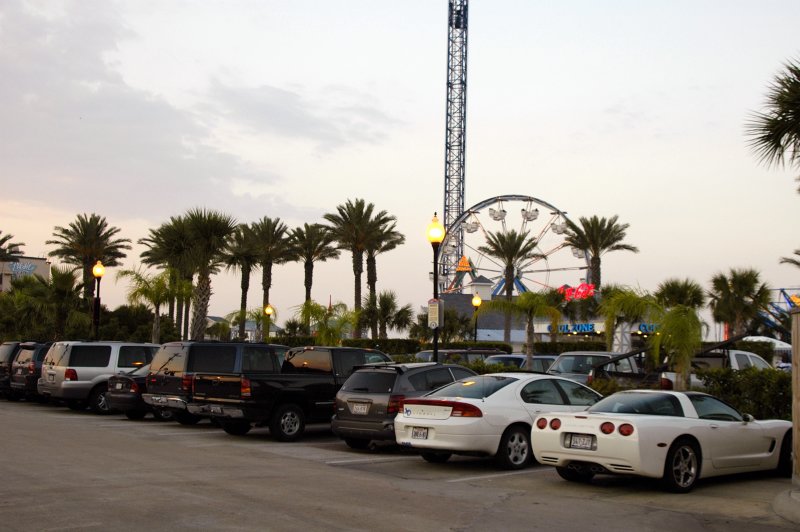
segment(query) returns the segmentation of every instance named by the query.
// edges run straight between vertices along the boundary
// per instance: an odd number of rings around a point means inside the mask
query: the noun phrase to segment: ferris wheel
[[[575,286],[586,281],[589,264],[588,253],[584,250],[570,247],[565,242],[568,219],[565,212],[549,203],[535,197],[519,195],[501,195],[484,200],[467,209],[447,229],[442,245],[442,253],[449,256],[444,263],[458,264],[454,271],[443,271],[441,278],[441,291],[446,292],[461,292],[463,288],[483,276],[492,283],[492,296],[505,292],[504,265],[501,260],[488,254],[482,249],[487,243],[487,234],[514,230],[536,240],[535,256],[515,264],[514,292],[541,291],[566,285]],[[462,234],[463,256],[458,257],[457,238],[458,234]]]

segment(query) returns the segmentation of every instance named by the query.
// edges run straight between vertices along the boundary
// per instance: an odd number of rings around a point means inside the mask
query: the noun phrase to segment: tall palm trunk
[[[526,320],[526,344],[525,348],[526,358],[526,368],[533,368],[533,361],[534,349],[533,349],[535,337],[534,334],[534,321],[533,317]]]
[[[599,254],[595,255],[592,255],[590,259],[590,272],[591,278],[587,281],[594,284],[596,290],[600,288],[601,284],[601,260]]]
[[[204,269],[198,273],[198,281],[195,290],[193,300],[192,326],[191,337],[192,341],[203,341],[205,333],[207,327],[206,318],[208,311],[208,307],[211,295],[211,285],[210,272]]]
[[[313,280],[314,262],[312,261],[304,261],[304,274],[305,298],[305,302],[311,301],[311,292]]]
[[[249,289],[251,269],[250,265],[243,264],[241,267],[241,273],[242,277],[240,287],[241,287],[240,310],[240,319],[238,335],[240,340],[245,340],[245,331],[247,308],[247,298]]]
[[[371,309],[376,309],[377,305],[377,297],[376,293],[377,275],[376,258],[372,253],[368,253],[366,261],[367,267],[367,279],[369,303]],[[379,338],[378,333],[378,328],[377,315],[372,315],[370,318],[370,325],[371,337],[374,341]]]
[[[191,306],[191,300],[187,299],[184,303],[184,313],[183,326],[182,339],[189,339],[189,329]]]
[[[155,344],[160,344],[160,305],[154,307],[154,318],[151,338],[151,342]]]
[[[361,281],[363,270],[363,251],[353,250],[352,251],[353,258],[352,258],[354,277],[354,308],[356,313],[360,313],[362,309],[362,304],[361,300],[362,296],[362,279]],[[353,328],[353,338],[362,338],[361,328],[357,326]]]
[[[512,296],[514,285],[514,268],[513,264],[509,264],[505,269],[505,288],[506,298],[510,303],[513,299]],[[511,342],[511,313],[506,312],[504,316],[504,342],[509,343]]]
[[[267,262],[262,265],[262,289],[263,293],[262,302],[262,309],[266,307],[270,302],[269,298],[272,279],[272,262]]]

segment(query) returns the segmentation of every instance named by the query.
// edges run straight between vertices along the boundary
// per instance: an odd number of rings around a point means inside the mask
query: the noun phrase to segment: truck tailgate
[[[210,400],[237,401],[241,400],[242,376],[234,374],[196,374],[194,377],[194,396],[195,400]]]

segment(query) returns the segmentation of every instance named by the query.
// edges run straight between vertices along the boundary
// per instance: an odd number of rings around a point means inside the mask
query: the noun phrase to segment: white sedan
[[[548,414],[539,416],[532,431],[533,452],[541,464],[555,466],[561,477],[570,481],[587,482],[596,474],[627,474],[661,479],[666,490],[676,492],[689,492],[699,478],[762,470],[774,470],[782,476],[791,476],[791,422],[780,420],[755,421],[750,415],[743,415],[723,401],[704,393],[649,390],[634,390],[610,395],[581,414]]]
[[[430,462],[439,463],[447,461],[452,454],[493,456],[499,467],[510,469],[526,467],[532,460],[530,437],[533,420],[542,412],[565,412],[582,411],[599,400],[602,396],[590,388],[570,380],[545,374],[499,373],[470,377],[447,385],[421,398],[404,400],[400,415],[396,416],[394,423],[396,439],[399,444],[419,449],[423,458]]]

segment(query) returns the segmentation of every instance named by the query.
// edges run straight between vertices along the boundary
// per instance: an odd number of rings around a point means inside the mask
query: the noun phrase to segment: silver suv
[[[69,408],[76,410],[83,410],[89,405],[94,412],[102,414],[110,411],[106,401],[107,381],[113,375],[127,372],[132,369],[149,364],[154,354],[160,346],[155,344],[120,342],[91,342],[67,341],[53,343],[43,361],[41,376],[37,384],[37,391],[47,397],[65,400]]]

